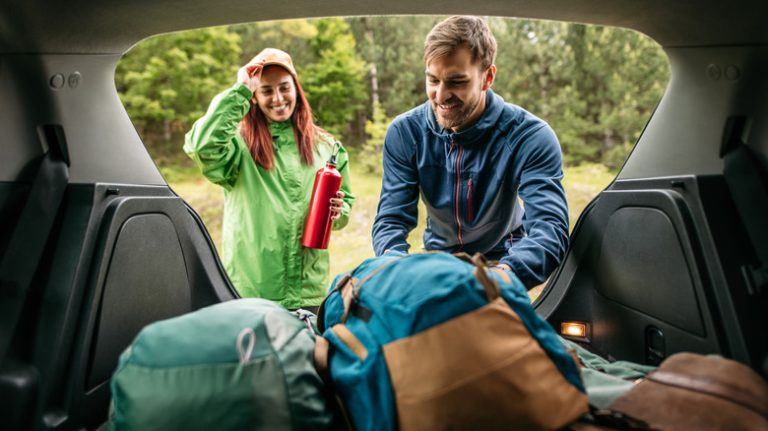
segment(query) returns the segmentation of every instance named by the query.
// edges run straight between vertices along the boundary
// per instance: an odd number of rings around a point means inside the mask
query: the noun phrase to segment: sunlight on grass
[[[371,243],[371,228],[376,213],[381,184],[381,177],[367,172],[353,163],[351,164],[352,178],[352,190],[357,199],[352,211],[350,221],[345,229],[333,232],[329,249],[331,256],[331,276],[352,269],[365,259],[374,255]],[[223,193],[221,188],[205,180],[191,163],[167,168],[161,167],[161,171],[175,192],[189,203],[203,219],[216,246],[220,251],[223,207]],[[615,174],[610,172],[604,165],[590,164],[565,169],[564,185],[569,205],[571,230],[578,217],[591,200],[611,182]],[[425,208],[420,203],[419,212],[419,226],[408,236],[412,252],[421,251],[421,240],[426,221]],[[544,284],[530,291],[531,298],[535,299],[540,293]]]
[[[357,199],[353,208],[350,222],[345,229],[333,232],[329,249],[331,256],[331,273],[336,274],[352,269],[365,259],[374,256],[372,245],[372,226],[376,214],[381,186],[381,177],[364,171],[362,167],[351,165],[352,173],[352,190]],[[408,239],[412,251],[422,251],[422,237],[426,224],[426,210],[421,202],[419,208],[419,225],[410,234]]]
[[[606,166],[599,164],[584,164],[579,166],[565,168],[565,176],[563,182],[569,207],[569,221],[570,229],[572,230],[578,218],[590,201],[606,187],[608,186],[615,176],[616,172],[611,172]]]

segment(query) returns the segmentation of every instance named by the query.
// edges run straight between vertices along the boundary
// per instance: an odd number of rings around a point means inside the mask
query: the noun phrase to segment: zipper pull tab
[[[317,335],[317,331],[316,331],[312,322],[312,318],[314,314],[304,309],[299,309],[294,312],[298,318],[304,322],[310,332]]]

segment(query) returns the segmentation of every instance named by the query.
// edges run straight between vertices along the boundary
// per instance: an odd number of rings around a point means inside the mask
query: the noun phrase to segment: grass
[[[569,220],[571,229],[573,228],[578,218],[590,201],[614,179],[616,173],[609,170],[606,166],[599,164],[585,164],[577,167],[565,167],[565,176],[563,182],[569,207]]]
[[[356,164],[351,160],[352,190],[357,199],[352,211],[349,223],[345,229],[333,232],[329,249],[331,256],[331,276],[352,269],[363,260],[373,255],[371,240],[371,228],[376,212],[381,183],[380,176],[365,172],[360,164]],[[203,219],[216,246],[220,251],[223,207],[223,193],[221,188],[209,182],[200,175],[191,161],[177,162],[173,164],[164,163],[158,160],[161,172],[175,192],[189,203]],[[611,182],[614,176],[605,166],[597,164],[589,164],[565,169],[564,185],[569,206],[569,216],[571,228],[575,225],[576,220],[588,203]],[[421,250],[421,241],[426,219],[424,206],[420,203],[419,214],[419,226],[409,235],[409,242],[413,251]],[[536,298],[544,285],[531,290],[531,297]]]

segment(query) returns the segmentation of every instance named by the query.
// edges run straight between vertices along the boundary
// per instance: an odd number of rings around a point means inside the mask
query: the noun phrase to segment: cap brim
[[[272,66],[272,65],[281,67],[288,71],[293,77],[296,77],[296,73],[294,69],[289,65],[285,63],[277,61],[268,61],[264,63],[263,67]]]

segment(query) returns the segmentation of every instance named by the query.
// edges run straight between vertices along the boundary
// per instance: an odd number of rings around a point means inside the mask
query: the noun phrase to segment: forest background
[[[319,125],[339,137],[350,152],[354,192],[358,197],[349,227],[333,235],[331,250],[333,274],[349,269],[371,254],[370,227],[376,211],[381,177],[381,149],[386,128],[394,117],[426,101],[424,86],[423,41],[430,28],[445,17],[422,16],[414,17],[363,17],[287,20],[202,29],[157,36],[139,43],[124,56],[116,70],[116,85],[121,98],[136,129],[171,187],[199,212],[219,248],[223,197],[221,189],[205,181],[182,151],[183,135],[206,110],[213,96],[234,84],[237,70],[264,47],[277,47],[290,53]],[[631,30],[577,24],[488,17],[488,22],[498,42],[497,77],[492,89],[507,101],[521,106],[547,121],[557,133],[563,150],[566,175],[564,182],[569,202],[571,226],[588,202],[610,183],[630,151],[662,95],[669,78],[668,60],[655,41]],[[422,207],[419,228],[408,238],[415,250],[420,248],[425,215]]]

